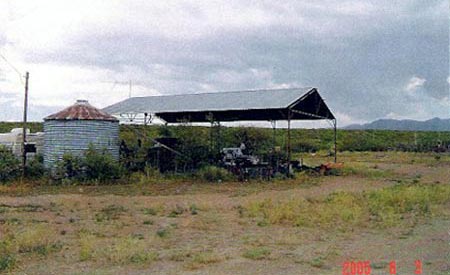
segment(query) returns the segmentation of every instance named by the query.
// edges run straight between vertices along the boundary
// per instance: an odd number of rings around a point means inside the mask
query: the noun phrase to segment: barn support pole
[[[291,121],[292,113],[290,108],[288,111],[288,121],[287,134],[288,138],[287,143],[287,176],[290,176],[291,172]]]
[[[272,171],[272,173],[278,172],[278,163],[276,155],[275,146],[276,148],[276,120],[270,120],[273,131],[271,156],[270,163],[270,164]]]
[[[333,120],[334,132],[334,162],[337,163],[337,119],[335,119]]]
[[[144,114],[144,124],[146,127],[147,124],[147,120],[148,114],[146,111]]]
[[[276,144],[276,120],[272,120],[271,122],[270,120],[273,131],[272,144],[272,148],[273,152],[274,152]]]
[[[209,156],[209,164],[212,164],[213,162],[212,156],[213,154],[214,149],[213,148],[213,142],[214,136],[213,132],[214,124],[214,117],[212,113],[210,111],[209,113],[205,118],[209,121],[210,125],[209,134],[209,148],[208,152]]]
[[[213,134],[214,122],[215,121],[211,120],[210,125],[210,143],[209,147],[210,155],[212,155],[213,151],[213,138],[214,140]],[[211,160],[210,161],[211,163]]]
[[[217,142],[216,142],[218,149],[217,147],[217,152],[219,156],[221,152],[221,145],[222,147],[221,138],[221,125],[219,120],[217,123]]]

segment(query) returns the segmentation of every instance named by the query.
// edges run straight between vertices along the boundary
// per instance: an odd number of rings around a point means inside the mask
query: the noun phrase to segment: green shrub
[[[315,152],[320,150],[320,144],[321,146],[320,141],[316,142],[319,143],[319,144],[316,144],[313,140],[311,141],[300,141],[294,140],[293,144],[292,145],[292,150],[295,152]]]
[[[182,124],[177,127],[173,129],[174,136],[178,138],[179,144],[176,148],[185,156],[175,156],[176,162],[185,164],[186,160],[191,168],[196,168],[201,167],[202,164],[207,163],[210,157],[209,152],[209,133],[208,129],[199,127],[194,127],[187,124]]]
[[[54,175],[57,179],[67,178],[72,179],[81,179],[82,177],[82,166],[83,168],[82,160],[80,157],[71,155],[72,154],[64,154],[62,160],[57,162],[57,163]]]
[[[234,179],[234,176],[227,170],[226,169],[214,166],[206,166],[197,171],[196,176],[199,179],[210,182],[225,181],[230,181]]]
[[[45,173],[45,168],[43,162],[43,158],[41,155],[37,155],[32,159],[28,161],[27,160],[27,165],[25,170],[27,178],[32,178],[36,179],[42,177]]]
[[[84,175],[87,180],[98,180],[103,181],[113,179],[119,179],[124,172],[120,165],[113,159],[112,155],[105,151],[99,152],[93,147],[91,145],[86,152],[83,161]]]
[[[3,255],[0,255],[0,272],[3,271],[8,271],[12,269],[15,265],[16,261],[15,256],[11,254],[7,254]]]
[[[273,135],[270,131],[264,130],[258,128],[252,127],[237,127],[232,130],[233,134],[232,145],[237,147],[240,143],[244,143],[246,147],[246,151],[250,154],[257,154],[265,151],[272,146]]]
[[[0,146],[0,182],[3,182],[14,179],[20,176],[21,172],[21,164],[20,160],[16,158],[12,152],[6,148],[2,146]]]
[[[83,157],[76,156],[69,154],[65,154],[62,160],[57,163],[57,167],[54,176],[58,179],[73,179],[82,182],[95,180],[96,181],[104,182],[108,180],[120,179],[125,173],[125,171],[118,162],[114,160],[112,156],[106,150],[100,151],[96,150],[94,147],[90,146],[88,150],[86,150]]]

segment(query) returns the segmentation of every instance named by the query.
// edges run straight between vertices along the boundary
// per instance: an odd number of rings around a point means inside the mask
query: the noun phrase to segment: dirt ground
[[[157,184],[132,184],[124,186],[18,187],[1,187],[0,192],[0,237],[6,247],[14,252],[14,260],[0,259],[0,267],[12,263],[10,268],[4,268],[5,274],[342,274],[345,262],[370,262],[370,274],[390,275],[390,266],[394,260],[398,274],[416,274],[416,260],[420,261],[423,274],[450,274],[450,203],[443,204],[433,214],[412,219],[406,218],[391,226],[363,225],[340,228],[333,226],[295,226],[289,223],[263,224],[256,218],[242,214],[242,210],[255,202],[265,201],[320,200],[335,192],[364,193],[402,183],[414,183],[446,185],[450,184],[450,156],[440,155],[390,152],[386,153],[344,153],[339,158],[350,171],[338,176],[300,176],[293,180],[267,182],[229,183],[162,182]],[[319,163],[328,159],[319,156],[303,155],[306,163]]]

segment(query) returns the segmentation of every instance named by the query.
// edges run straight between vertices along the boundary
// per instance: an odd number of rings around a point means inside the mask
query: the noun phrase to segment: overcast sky
[[[346,0],[240,1],[231,0],[217,1],[138,1],[90,0],[82,1],[42,0],[38,1],[0,0],[0,53],[21,72],[30,71],[30,119],[38,121],[47,115],[73,103],[78,98],[88,99],[95,106],[104,107],[127,98],[129,93],[128,81],[132,81],[132,96],[287,87],[316,86],[342,125],[364,122],[382,118],[397,118],[426,119],[434,117],[449,118],[449,8],[447,0]],[[21,120],[23,100],[23,85],[19,76],[4,60],[0,58],[0,120]]]

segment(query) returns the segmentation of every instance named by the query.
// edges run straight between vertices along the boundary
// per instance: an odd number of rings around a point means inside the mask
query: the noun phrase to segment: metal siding
[[[115,160],[119,160],[119,124],[117,121],[75,120],[48,120],[44,122],[44,163],[45,167],[50,168],[54,167],[55,163],[62,158],[65,153],[69,153],[73,155],[82,156],[84,151],[89,148],[90,143],[98,149],[106,148],[108,152],[112,155]]]
[[[110,114],[133,113],[153,113],[176,112],[216,111],[239,110],[270,109],[286,108],[290,105],[309,92],[315,89],[309,87],[307,88],[275,89],[267,90],[236,91],[232,92],[203,93],[178,95],[158,96],[138,97],[130,98],[118,103],[112,105],[102,110]]]

